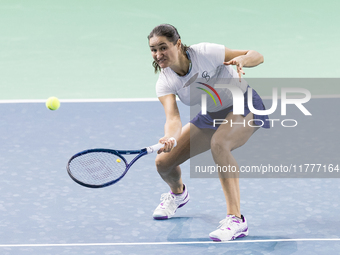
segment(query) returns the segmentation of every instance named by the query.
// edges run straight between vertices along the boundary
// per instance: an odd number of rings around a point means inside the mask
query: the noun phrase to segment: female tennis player
[[[164,136],[158,141],[166,145],[158,153],[156,160],[156,165],[158,172],[162,178],[170,187],[170,192],[162,194],[160,203],[153,213],[154,219],[169,219],[174,215],[177,209],[185,205],[189,200],[188,188],[184,185],[181,176],[180,164],[192,157],[210,149],[215,163],[221,166],[227,166],[239,168],[235,159],[230,152],[243,145],[260,126],[269,128],[268,116],[257,116],[250,112],[247,103],[247,91],[248,85],[241,75],[245,74],[242,67],[253,67],[263,63],[263,56],[258,52],[251,50],[233,50],[221,45],[209,43],[202,43],[189,46],[183,45],[179,34],[176,28],[168,24],[163,24],[154,28],[148,36],[155,72],[161,71],[156,85],[156,93],[165,110],[166,119]],[[248,235],[248,228],[246,219],[240,212],[240,192],[238,174],[222,173],[219,176],[226,201],[227,209],[227,217],[220,222],[218,229],[208,234],[213,241],[227,241]],[[245,100],[244,115],[233,115],[233,100],[231,92],[227,89],[219,89],[218,93],[222,103],[216,104],[211,97],[207,102],[207,115],[201,112],[187,124],[182,127],[180,116],[176,101],[176,94],[185,105],[193,105],[201,102],[202,89],[214,88],[217,81],[227,80],[241,90]],[[252,93],[254,109],[265,110],[261,99],[253,89]],[[231,123],[246,123],[246,125],[213,125],[213,119],[223,119]],[[172,138],[176,138],[177,144],[175,148]],[[236,65],[236,71],[232,66]]]

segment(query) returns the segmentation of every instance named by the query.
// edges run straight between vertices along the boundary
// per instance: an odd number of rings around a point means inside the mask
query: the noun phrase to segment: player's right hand
[[[159,143],[165,144],[166,145],[157,152],[159,154],[163,152],[166,153],[170,152],[176,145],[176,140],[174,138],[164,137],[160,139],[159,138]]]

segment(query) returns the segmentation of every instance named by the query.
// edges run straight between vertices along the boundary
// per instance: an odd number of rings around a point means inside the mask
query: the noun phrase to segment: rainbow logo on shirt
[[[211,90],[217,97],[222,107],[222,102],[220,97],[216,90],[214,88],[207,84],[200,82],[196,82],[198,83],[205,86]],[[215,106],[217,105],[216,101],[214,97],[210,91],[206,89],[198,87],[197,88],[202,90],[206,92],[213,100],[215,104]]]

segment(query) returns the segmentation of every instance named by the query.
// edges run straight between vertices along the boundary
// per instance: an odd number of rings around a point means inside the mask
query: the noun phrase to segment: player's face
[[[167,38],[163,36],[154,36],[149,40],[149,44],[151,51],[151,53],[153,58],[160,67],[163,68],[170,67],[174,65],[178,62],[179,48],[180,42],[174,45],[171,41],[170,43]]]

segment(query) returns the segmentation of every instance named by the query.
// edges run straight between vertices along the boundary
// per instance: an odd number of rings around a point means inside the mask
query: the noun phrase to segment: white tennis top
[[[207,95],[207,111],[212,112],[216,112],[231,106],[233,104],[231,92],[227,89],[217,88],[215,89],[215,84],[232,84],[239,87],[245,94],[248,84],[243,78],[240,83],[237,71],[230,66],[226,66],[223,64],[225,56],[225,48],[223,45],[208,43],[202,43],[190,46],[187,52],[192,64],[191,70],[184,76],[180,76],[169,67],[162,69],[156,84],[156,92],[158,97],[164,96],[170,94],[178,95],[179,99],[186,105],[191,106],[201,104],[201,94],[207,94],[207,90],[214,98],[214,99],[209,95]],[[217,96],[209,87],[210,86],[214,88],[220,97],[223,104],[221,105]]]

